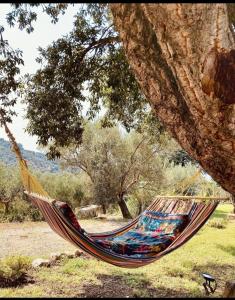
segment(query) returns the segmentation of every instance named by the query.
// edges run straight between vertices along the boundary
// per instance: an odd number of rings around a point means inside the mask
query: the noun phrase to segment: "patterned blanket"
[[[140,258],[152,256],[162,251],[171,244],[180,232],[185,228],[188,223],[188,216],[183,214],[170,214],[157,212],[145,211],[141,216],[138,222],[134,228],[120,235],[115,237],[97,240],[96,241],[98,244],[110,250],[119,254],[131,256]]]

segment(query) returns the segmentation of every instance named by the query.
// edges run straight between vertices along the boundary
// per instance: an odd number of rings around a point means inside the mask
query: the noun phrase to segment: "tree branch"
[[[146,138],[147,137],[143,137],[143,138],[136,147],[130,158],[129,166],[128,166],[126,171],[123,175],[121,179],[121,190],[122,190],[127,176],[129,173],[134,162],[134,157],[136,153]]]
[[[93,183],[94,183],[94,180],[91,174],[88,170],[86,164],[83,162],[82,162],[75,158],[73,159],[67,158],[66,156],[62,155],[61,157],[69,166],[73,166],[78,167],[87,174]],[[73,155],[78,155],[77,153]]]

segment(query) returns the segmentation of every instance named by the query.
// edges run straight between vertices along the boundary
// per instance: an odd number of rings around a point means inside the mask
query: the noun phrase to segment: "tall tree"
[[[96,202],[102,205],[104,212],[110,204],[118,204],[124,218],[131,218],[129,210],[126,204],[126,197],[131,194],[135,190],[143,186],[147,189],[152,185],[160,185],[162,178],[160,164],[156,153],[159,149],[158,143],[151,143],[150,138],[143,134],[131,133],[130,135],[122,136],[118,128],[100,128],[98,124],[88,124],[85,127],[82,144],[78,147],[74,146],[61,150],[63,160],[64,164],[82,169],[90,177],[93,190],[93,195]]]
[[[235,60],[234,37],[234,25],[229,21],[230,14],[234,19],[234,3],[229,7],[225,4],[144,4],[110,4],[116,28],[120,35],[128,60],[146,98],[150,100],[153,109],[166,128],[179,142],[189,155],[199,162],[205,171],[209,173],[224,189],[235,195],[235,124],[234,120],[235,104]]]

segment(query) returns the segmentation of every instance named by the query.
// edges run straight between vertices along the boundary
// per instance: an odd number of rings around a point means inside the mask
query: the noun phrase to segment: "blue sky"
[[[49,16],[44,13],[42,13],[40,8],[35,10],[38,12],[37,20],[34,24],[34,31],[29,34],[25,31],[20,31],[17,26],[9,28],[6,22],[6,15],[11,9],[10,4],[0,3],[0,25],[5,26],[4,39],[7,39],[10,45],[14,48],[20,48],[23,52],[24,66],[21,67],[21,75],[28,73],[34,73],[39,68],[39,64],[35,63],[35,59],[38,55],[38,46],[45,47],[55,40],[71,31],[73,26],[74,16],[79,8],[80,4],[74,4],[74,6],[69,6],[64,15],[61,15],[57,24],[52,24]],[[25,131],[27,124],[27,120],[23,119],[25,107],[22,104],[18,103],[16,109],[18,116],[13,119],[13,123],[9,125],[9,126],[16,138],[17,142],[22,143],[25,149],[37,151],[36,138],[28,135]],[[7,139],[6,135],[3,129],[0,126],[0,137]]]

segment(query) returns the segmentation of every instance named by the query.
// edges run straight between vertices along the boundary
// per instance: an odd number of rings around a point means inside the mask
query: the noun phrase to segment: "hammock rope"
[[[23,185],[26,191],[43,196],[48,198],[48,201],[50,201],[50,198],[48,193],[44,190],[42,186],[35,177],[30,172],[26,161],[23,157],[19,147],[12,133],[6,123],[2,114],[0,112],[1,122],[3,124],[4,128],[12,147],[12,150],[15,154],[18,160],[21,177]]]
[[[97,243],[97,240],[101,241],[121,236],[123,234],[127,233],[134,228],[139,221],[142,214],[137,217],[126,225],[118,229],[109,232],[101,233],[88,233],[76,225],[67,218],[58,206],[59,201],[50,197],[48,193],[43,188],[36,178],[31,174],[13,135],[7,125],[1,113],[0,116],[0,121],[4,126],[7,135],[14,151],[19,161],[19,165],[22,182],[26,191],[25,192],[34,205],[39,208],[45,219],[53,230],[62,237],[91,255],[106,262],[120,267],[131,268],[135,268],[143,266],[155,261],[164,255],[171,252],[185,243],[202,227],[218,205],[218,197],[172,196],[157,196],[153,203],[145,210],[152,213],[177,214],[187,213],[189,219],[189,223],[181,233],[174,239],[172,243],[163,250],[149,257],[129,257],[125,255],[119,254],[109,250]],[[200,170],[190,178],[184,179],[184,187],[196,180],[200,174]],[[202,200],[212,199],[210,203],[197,202],[197,199]],[[61,206],[71,210],[65,203]],[[186,198],[193,201],[184,201]],[[70,210],[70,215],[73,214]],[[225,198],[219,198],[224,200]]]
[[[175,193],[179,194],[179,191],[182,194],[187,195],[189,192],[191,187],[196,181],[200,175],[201,174],[201,170],[199,167],[194,174],[189,177],[186,177],[182,180],[178,182],[177,187],[174,188],[172,194],[174,195]]]

